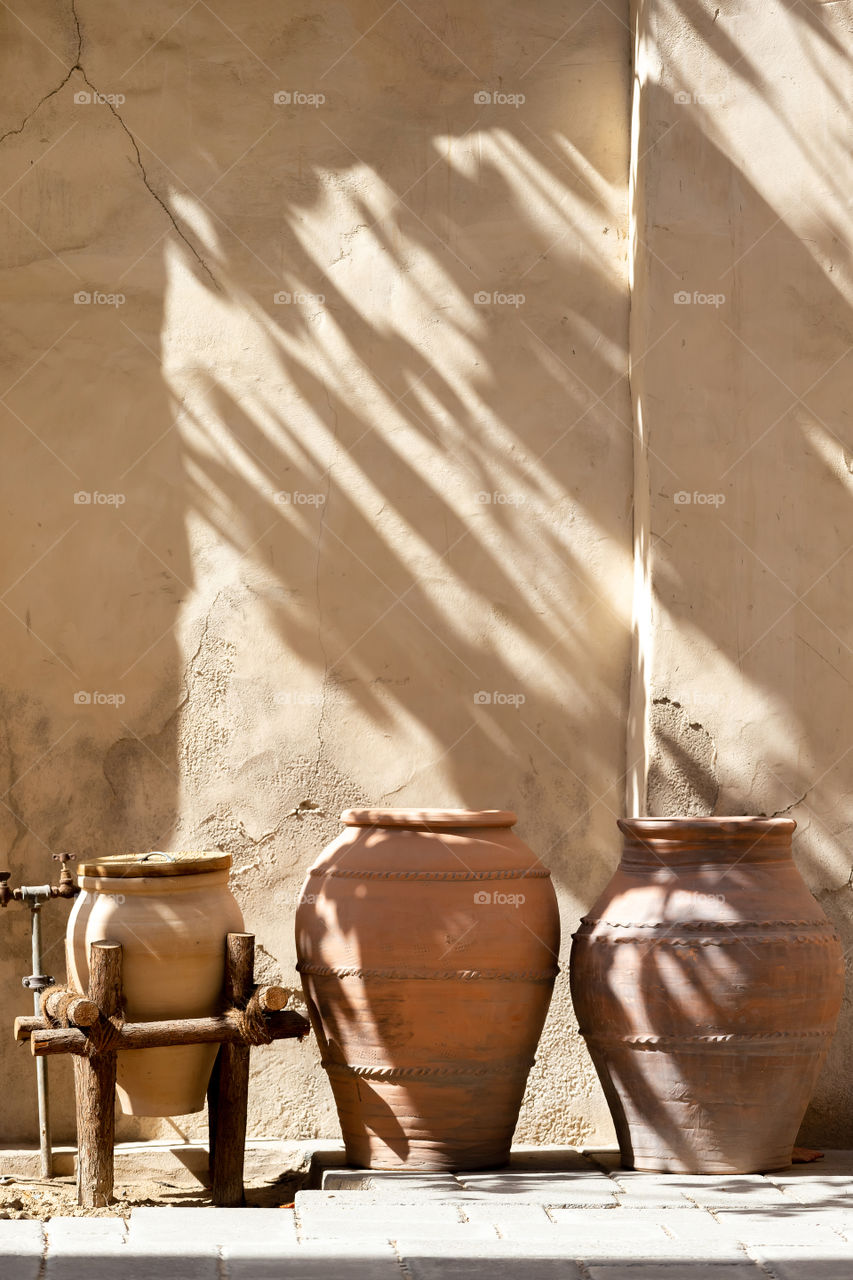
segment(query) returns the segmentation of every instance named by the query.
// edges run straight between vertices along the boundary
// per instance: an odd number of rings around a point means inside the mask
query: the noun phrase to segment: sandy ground
[[[131,1209],[138,1206],[158,1206],[173,1205],[187,1207],[211,1205],[209,1190],[197,1182],[182,1185],[154,1179],[116,1185],[114,1202],[105,1208],[85,1209],[77,1206],[75,1178],[68,1176],[49,1179],[0,1178],[0,1219],[48,1219],[56,1216],[129,1217]],[[286,1207],[292,1205],[296,1191],[304,1185],[305,1174],[295,1173],[270,1183],[257,1183],[246,1186],[246,1203],[248,1207]]]

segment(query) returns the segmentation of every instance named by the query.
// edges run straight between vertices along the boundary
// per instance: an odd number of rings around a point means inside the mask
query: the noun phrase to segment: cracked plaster
[[[435,5],[416,18],[398,5],[361,41],[377,14],[358,0],[323,22],[306,6],[197,5],[180,17],[166,0],[137,10],[82,0],[0,12],[12,88],[0,126],[8,289],[0,363],[15,448],[0,485],[9,549],[3,628],[7,795],[0,816],[15,882],[47,879],[51,852],[219,846],[233,853],[232,885],[258,941],[258,972],[295,990],[292,920],[305,869],[336,831],[343,807],[384,803],[517,807],[520,833],[554,869],[568,936],[615,859],[628,660],[631,448],[625,368],[628,45],[620,16],[572,2],[573,47],[585,57],[568,79],[551,59],[567,20],[565,4],[545,5],[535,24],[513,5]],[[564,971],[518,1134],[584,1137],[609,1125],[569,1011]],[[250,1133],[298,1138],[337,1133],[327,1085],[313,1043],[276,1045],[254,1054]],[[7,1141],[34,1136],[34,1073],[0,1040],[0,1064],[10,1085],[0,1124]],[[26,919],[5,913],[0,1020],[25,1010],[16,985],[26,961]],[[474,92],[528,68],[529,113],[480,111]],[[121,1138],[203,1133],[202,1116],[164,1122],[120,1119]],[[56,1137],[71,1136],[70,1064],[50,1064]],[[59,969],[65,904],[46,913],[47,964]],[[276,105],[274,91],[315,88],[326,95],[324,110]],[[475,301],[479,290],[526,293],[523,313]],[[547,139],[567,122],[580,161],[568,167]],[[123,296],[117,306],[74,304],[75,292]],[[74,504],[76,491],[121,495],[121,504]]]

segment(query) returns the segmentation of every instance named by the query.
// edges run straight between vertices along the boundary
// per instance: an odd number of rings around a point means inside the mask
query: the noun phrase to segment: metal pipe
[[[42,905],[53,897],[72,898],[80,891],[68,870],[67,863],[73,858],[69,852],[52,855],[61,865],[58,885],[23,886],[14,890],[9,888],[10,872],[0,870],[0,908],[5,908],[9,903],[20,902],[28,905],[31,915],[31,953],[33,972],[22,979],[22,984],[33,992],[34,1015],[39,1018],[42,991],[54,985],[54,977],[42,973],[42,946],[40,913]],[[41,1175],[46,1178],[53,1178],[53,1163],[50,1122],[47,1063],[37,1059],[37,1087]]]
[[[44,1060],[36,1059],[41,1175],[50,1179],[53,1175],[53,1165],[50,1120],[48,1080],[48,1063]],[[42,904],[38,901],[30,901],[31,919],[32,962],[34,975],[42,975],[42,951],[40,913]],[[40,1015],[41,990],[33,989],[34,1013]]]

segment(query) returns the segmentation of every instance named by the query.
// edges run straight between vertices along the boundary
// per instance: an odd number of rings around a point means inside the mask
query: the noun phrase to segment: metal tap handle
[[[61,867],[58,887],[52,889],[52,896],[67,898],[74,897],[80,891],[68,869],[67,863],[75,856],[70,853],[62,852],[52,855],[53,859],[60,862]]]

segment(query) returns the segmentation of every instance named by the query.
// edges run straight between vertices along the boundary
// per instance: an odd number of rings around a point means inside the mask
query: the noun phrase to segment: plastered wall
[[[568,935],[617,858],[614,816],[621,811],[630,666],[632,429],[627,380],[627,194],[630,74],[627,6],[488,3],[170,3],[14,2],[0,12],[6,90],[2,123],[2,539],[0,730],[0,836],[14,883],[46,881],[53,852],[222,847],[234,855],[233,889],[258,940],[260,972],[295,985],[292,918],[304,871],[353,803],[515,807],[519,832],[554,869]],[[579,1143],[609,1132],[605,1109],[574,1027],[563,973],[518,1136]],[[314,1044],[257,1051],[249,1127],[255,1136],[333,1136],[337,1128]],[[27,1052],[0,1035],[0,1135],[7,1143],[35,1137],[34,1073]],[[26,912],[13,906],[1,917],[0,1024],[29,1009],[18,979],[28,968]],[[121,1137],[203,1133],[201,1117],[120,1122]],[[71,1136],[69,1063],[51,1063],[56,1135]],[[60,970],[64,904],[47,907],[48,967]]]
[[[849,397],[853,355],[850,246],[851,4],[770,3],[758,5],[640,3],[635,12],[637,30],[631,364],[638,439],[637,548],[647,589],[637,610],[647,734],[643,785],[650,814],[762,813],[795,817],[794,857],[808,884],[841,933],[849,969],[851,944],[851,644],[851,506],[853,455]],[[853,1025],[849,982],[838,1033],[801,1136],[808,1142],[849,1147],[853,1136],[848,1067]]]
[[[259,972],[294,985],[292,917],[304,871],[350,804],[512,806],[520,835],[554,868],[565,941],[616,865],[618,813],[791,813],[800,823],[794,850],[804,876],[850,945],[850,423],[849,109],[851,5],[628,3],[292,3],[12,3],[0,11],[7,90],[2,110],[2,363],[0,798],[3,849],[15,883],[49,878],[52,852],[208,847],[234,854],[233,888],[258,939]],[[570,1011],[564,971],[522,1112],[520,1140],[609,1143],[613,1130]],[[312,1042],[255,1053],[251,1133],[295,1138],[336,1134],[329,1093]],[[849,1001],[802,1138],[817,1143],[853,1143],[846,1069],[853,1026]],[[31,1060],[0,1036],[2,1141],[35,1138],[35,1093]],[[0,916],[0,1022],[26,1011],[27,914],[18,906]],[[123,1137],[203,1133],[200,1116],[120,1123]],[[71,1136],[69,1064],[51,1063],[57,1135]],[[60,970],[65,905],[46,912],[48,967]]]

